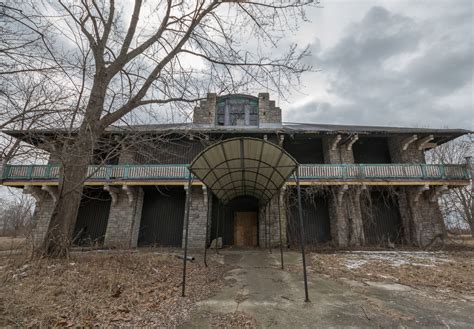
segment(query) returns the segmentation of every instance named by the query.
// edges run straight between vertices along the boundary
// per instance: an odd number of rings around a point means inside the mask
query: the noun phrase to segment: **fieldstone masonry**
[[[36,202],[36,206],[34,216],[34,227],[32,233],[32,238],[34,246],[39,246],[44,242],[50,222],[54,207],[55,202],[48,192],[43,190],[38,186],[26,186],[23,191],[26,194],[31,194],[35,198]]]
[[[119,248],[132,248],[137,246],[138,235],[139,231],[144,195],[143,189],[139,187],[127,187],[127,190],[119,189],[117,193],[117,200],[111,204],[105,237],[104,244],[106,247]]]
[[[186,193],[191,192],[191,200],[189,220],[188,248],[192,249],[195,248],[204,248],[206,240],[206,228],[208,204],[208,197],[207,188],[203,186],[193,186],[189,190],[186,185]],[[184,220],[182,245],[184,248],[184,241],[186,234],[186,223]],[[185,219],[186,217],[186,210],[185,212]]]
[[[433,192],[433,188],[420,194],[419,187],[402,187],[398,189],[398,203],[403,226],[405,243],[424,247],[430,244],[436,244],[443,240],[446,235],[446,232],[441,212],[436,197],[434,202],[430,201]],[[389,137],[389,146],[392,162],[397,163],[426,163],[424,151],[419,149],[419,145],[417,141],[410,142],[404,151],[403,146],[405,141],[409,140],[410,135],[402,136]]]

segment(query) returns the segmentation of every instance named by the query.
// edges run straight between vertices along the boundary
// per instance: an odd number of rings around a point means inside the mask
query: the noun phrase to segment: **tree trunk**
[[[67,257],[71,246],[73,233],[81,200],[84,182],[87,176],[87,169],[90,162],[96,140],[93,136],[97,136],[89,131],[80,129],[78,136],[75,137],[72,145],[63,147],[63,158],[59,183],[57,201],[54,208],[47,233],[46,238],[40,251],[42,256],[57,257]]]

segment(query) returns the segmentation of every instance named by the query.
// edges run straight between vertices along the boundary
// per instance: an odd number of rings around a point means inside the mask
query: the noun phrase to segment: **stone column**
[[[208,203],[208,197],[207,188],[204,186],[194,186],[190,189],[185,185],[186,193],[191,193],[191,200],[189,220],[188,248],[195,249],[204,248],[206,237],[206,227]],[[183,234],[182,247],[184,247],[184,241],[186,234],[186,224],[183,219]],[[184,220],[186,217],[186,209],[185,214]]]
[[[433,198],[433,190],[420,191],[421,187],[413,186],[405,187],[402,195],[399,199],[400,208],[405,207],[402,217],[402,221],[404,225],[404,231],[407,236],[406,241],[411,244],[421,247],[427,247],[433,245],[437,245],[443,241],[446,235],[445,227],[442,215],[436,197]]]
[[[403,227],[405,243],[423,247],[440,242],[445,237],[446,233],[443,219],[436,196],[433,199],[433,187],[427,191],[423,191],[424,186],[407,186],[398,189],[398,203]],[[426,161],[423,149],[419,149],[419,140],[415,139],[416,135],[401,135],[388,138],[391,158],[393,163],[417,163],[424,164]]]
[[[343,247],[350,245],[354,245],[358,246],[365,243],[361,210],[360,205],[360,186],[352,187],[348,185],[332,186],[329,195],[328,205],[330,220],[330,225],[332,240],[336,246]],[[322,141],[325,163],[334,164],[350,164],[354,163],[354,158],[352,149],[348,143],[341,144],[346,137],[339,135],[325,137]]]
[[[25,186],[23,193],[32,195],[35,199],[36,203],[33,221],[34,225],[32,232],[32,239],[34,247],[38,247],[45,241],[46,235],[50,222],[52,215],[54,209],[55,201],[51,195],[46,191],[42,190],[40,186]]]
[[[142,211],[144,195],[143,189],[139,187],[127,186],[123,186],[123,188],[117,187],[105,187],[112,196],[112,200],[104,242],[105,247],[118,248],[132,248],[137,246],[137,243]]]

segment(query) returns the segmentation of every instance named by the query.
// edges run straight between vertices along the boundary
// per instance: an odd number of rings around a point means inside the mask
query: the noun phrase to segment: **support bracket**
[[[418,135],[415,134],[411,136],[403,140],[402,139],[401,145],[402,143],[402,150],[405,151],[408,149],[409,145],[418,140]]]
[[[361,191],[367,190],[367,185],[365,184],[363,184],[355,190],[355,194],[356,198],[359,198],[361,193],[363,192]]]
[[[438,198],[441,194],[445,193],[449,190],[448,186],[444,185],[440,186],[436,186],[434,189],[430,199],[430,202],[437,202]]]
[[[424,191],[428,191],[430,189],[429,185],[422,185],[424,186],[419,186],[416,191],[415,197],[414,198],[414,202],[418,202],[420,197]]]
[[[131,186],[125,185],[121,188],[126,192],[128,198],[128,202],[130,206],[132,205],[135,198],[135,196],[136,188]]]
[[[350,151],[352,150],[352,147],[355,142],[359,139],[359,137],[356,133],[355,135],[352,135],[347,143],[347,150]]]
[[[37,202],[40,202],[41,200],[40,194],[41,192],[41,188],[38,186],[36,186],[26,185],[23,190],[23,194],[27,194],[32,196]]]
[[[337,195],[337,201],[339,205],[342,203],[343,197],[345,192],[348,191],[349,188],[348,185],[343,185],[338,188]]]
[[[116,205],[118,201],[119,196],[119,192],[120,192],[119,188],[108,185],[105,185],[104,188],[104,190],[108,191],[112,199],[112,205]]]
[[[57,202],[58,198],[58,187],[54,186],[46,185],[44,185],[40,188],[45,191],[50,195],[54,202]]]
[[[419,140],[418,145],[418,150],[422,150],[429,147],[428,145],[430,141],[432,141],[434,138],[433,134],[428,136],[423,138]]]
[[[334,138],[331,143],[331,150],[334,151],[337,149],[338,144],[342,138],[343,137],[339,134],[335,137]]]

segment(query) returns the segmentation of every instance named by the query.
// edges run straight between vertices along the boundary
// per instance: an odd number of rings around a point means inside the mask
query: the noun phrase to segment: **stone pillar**
[[[106,187],[106,188],[112,196],[112,200],[104,242],[105,247],[120,248],[132,248],[137,246],[137,243],[142,211],[144,195],[143,189],[139,187],[123,186],[123,188],[115,187]]]
[[[351,245],[359,246],[365,243],[361,210],[360,205],[360,186],[350,187],[347,185],[333,186],[329,195],[328,205],[330,220],[330,225],[332,240],[335,245],[341,247],[345,247]],[[322,143],[325,163],[334,164],[349,164],[354,163],[354,158],[352,149],[349,145],[350,141],[341,145],[349,136],[334,135],[323,138]]]
[[[128,142],[126,141],[122,141],[118,164],[132,164],[136,163],[135,159],[136,151],[135,147]]]
[[[409,186],[399,189],[398,198],[399,210],[401,215],[404,234],[404,239],[405,243],[422,247],[440,242],[445,237],[446,232],[442,215],[436,197],[432,199],[433,187],[430,191],[420,192],[421,186]],[[393,163],[417,163],[424,164],[426,161],[423,149],[419,149],[419,141],[414,139],[414,135],[401,135],[388,138],[391,158]]]
[[[55,201],[51,195],[46,191],[42,190],[40,186],[25,186],[23,193],[32,195],[36,201],[34,216],[33,220],[34,226],[32,232],[32,239],[34,247],[38,247],[45,241],[46,235],[50,222],[55,205]]]
[[[188,248],[195,249],[204,248],[206,237],[206,227],[208,203],[208,197],[207,188],[204,186],[194,186],[190,189],[185,185],[186,193],[191,193],[191,200],[189,220]],[[182,245],[184,248],[184,241],[186,234],[186,222],[183,220],[183,236]],[[185,211],[185,219],[186,217],[186,209]]]
[[[433,198],[434,190],[428,190],[423,192],[419,191],[421,187],[413,186],[405,187],[399,200],[400,208],[404,209],[401,215],[407,242],[420,247],[426,247],[439,244],[443,241],[446,236],[446,231],[442,215],[437,202],[437,197]]]

